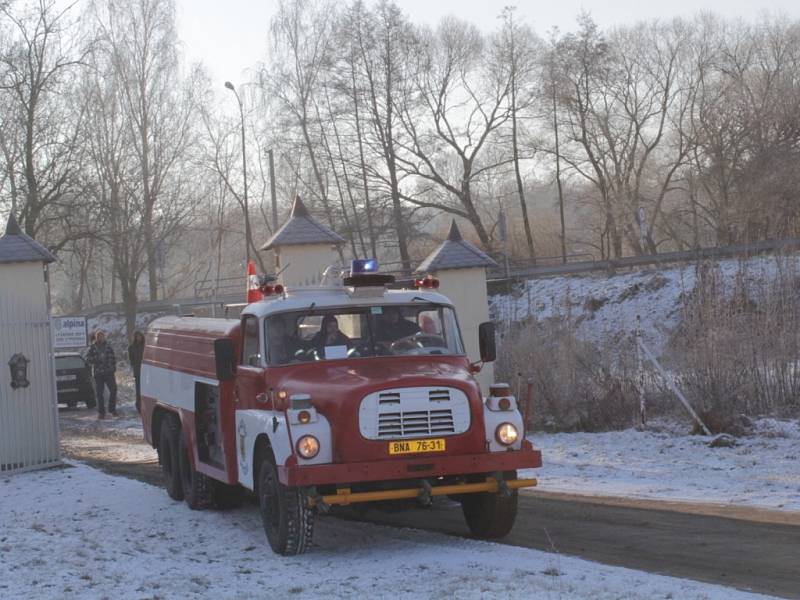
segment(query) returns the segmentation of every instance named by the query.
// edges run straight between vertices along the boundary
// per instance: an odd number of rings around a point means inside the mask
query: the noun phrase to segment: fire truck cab
[[[245,489],[255,492],[268,541],[276,553],[290,555],[305,552],[311,543],[315,514],[336,505],[372,502],[377,504],[426,503],[443,494],[460,501],[467,524],[475,537],[502,537],[511,530],[516,516],[518,488],[536,485],[535,479],[517,479],[516,469],[541,466],[541,456],[524,437],[523,419],[507,384],[495,384],[485,398],[472,374],[481,366],[468,361],[452,302],[435,290],[435,279],[420,280],[417,289],[389,290],[390,277],[373,272],[345,274],[329,269],[321,285],[287,290],[268,284],[261,286],[265,298],[247,305],[239,320],[165,316],[148,327],[142,374],[142,415],[145,437],[158,451],[165,486],[171,498],[184,499],[192,509],[236,505]],[[494,329],[489,322],[480,326],[482,362],[494,360]]]

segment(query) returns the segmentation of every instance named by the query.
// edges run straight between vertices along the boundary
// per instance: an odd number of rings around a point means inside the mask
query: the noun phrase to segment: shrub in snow
[[[715,265],[707,265],[698,271],[698,280],[693,292],[685,300],[682,320],[673,334],[668,347],[670,363],[690,401],[712,421],[726,421],[741,413],[755,415],[768,413],[795,412],[800,408],[800,321],[800,275],[796,261],[774,260],[774,269],[757,270],[743,261],[732,278]]]
[[[629,341],[604,350],[576,338],[568,320],[550,319],[544,322],[531,319],[524,323],[500,328],[502,350],[497,365],[497,379],[519,384],[521,400],[525,401],[528,379],[533,383],[533,399],[529,427],[554,431],[599,431],[627,428],[634,424],[638,410],[632,355],[633,346]]]

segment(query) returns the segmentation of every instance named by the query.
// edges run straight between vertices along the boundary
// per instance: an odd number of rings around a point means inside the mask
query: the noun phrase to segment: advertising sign
[[[53,317],[54,349],[82,348],[87,346],[87,321],[85,317]]]

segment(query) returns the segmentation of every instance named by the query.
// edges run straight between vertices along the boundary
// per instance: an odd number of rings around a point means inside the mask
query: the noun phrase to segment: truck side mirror
[[[493,322],[484,322],[479,325],[479,349],[481,361],[485,363],[492,362],[496,359],[495,328]]]
[[[232,340],[227,338],[214,340],[214,349],[216,373],[218,381],[228,381],[234,379],[236,371],[236,362],[234,345]]]

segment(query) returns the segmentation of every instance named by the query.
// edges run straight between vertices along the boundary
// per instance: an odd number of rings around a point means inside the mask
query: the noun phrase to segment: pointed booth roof
[[[55,257],[42,245],[24,233],[21,229],[12,212],[8,219],[5,233],[0,239],[0,263],[38,262],[49,263],[56,261]]]
[[[337,245],[345,243],[345,239],[312,217],[299,196],[296,195],[289,220],[262,246],[261,250],[277,249],[282,246],[320,244],[326,244]]]
[[[457,226],[453,219],[447,239],[441,243],[439,247],[426,257],[417,268],[415,272],[432,272],[449,269],[491,267],[498,265],[494,260],[474,245],[463,239]]]

